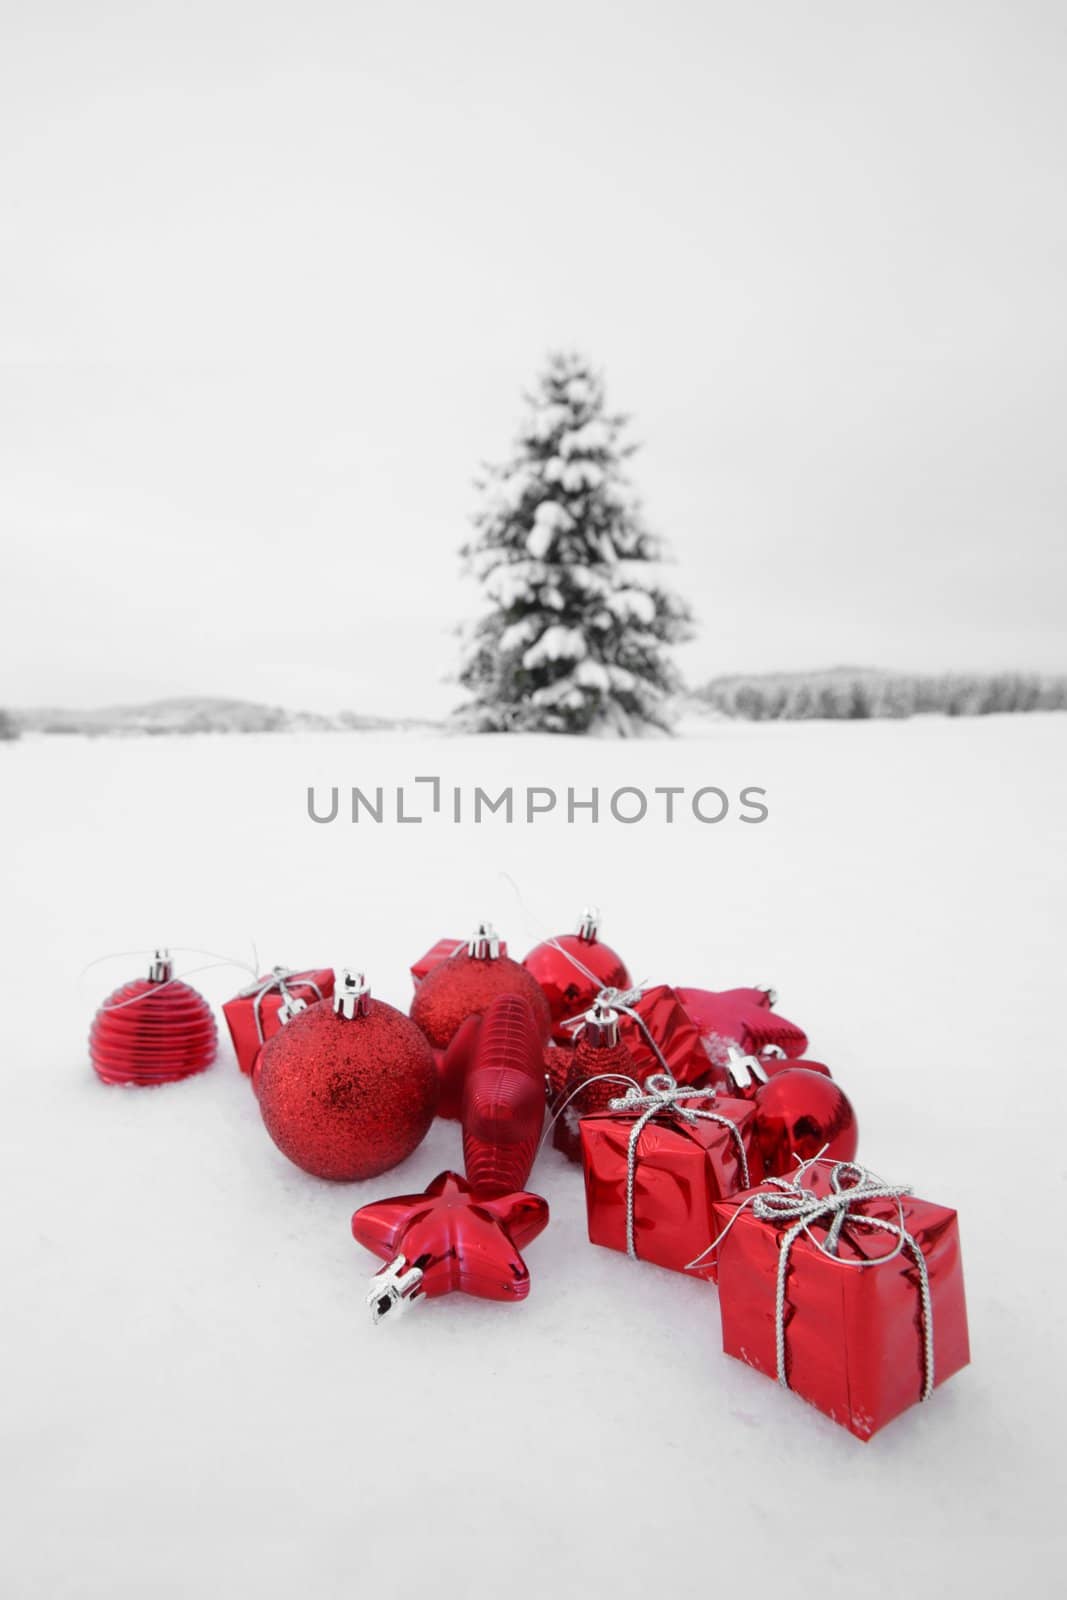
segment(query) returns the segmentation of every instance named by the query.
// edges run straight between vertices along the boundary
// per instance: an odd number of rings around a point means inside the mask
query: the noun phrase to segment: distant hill
[[[973,674],[969,673],[905,674],[874,668],[841,667],[815,671],[719,676],[694,693],[695,702],[725,717],[748,720],[852,720],[878,718],[902,718],[925,714],[965,716],[1067,709],[1067,676],[1014,673]]]
[[[346,712],[331,715],[293,710],[236,699],[184,697],[94,709],[36,708],[8,713],[18,732],[97,736],[112,735],[148,736],[211,733],[265,733],[298,731],[329,732],[388,730],[433,725],[416,719],[393,719]]]

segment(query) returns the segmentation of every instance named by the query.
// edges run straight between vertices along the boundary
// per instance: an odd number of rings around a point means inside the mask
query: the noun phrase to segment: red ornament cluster
[[[597,915],[586,912],[576,932],[543,941],[519,964],[485,922],[467,942],[441,938],[411,968],[415,989],[409,1016],[372,997],[361,973],[274,968],[224,1006],[240,1068],[250,1075],[267,1133],[289,1161],[318,1178],[350,1183],[378,1176],[410,1157],[437,1117],[461,1119],[464,1174],[444,1170],[422,1191],[363,1204],[352,1216],[353,1237],[384,1262],[366,1293],[375,1322],[451,1291],[502,1302],[524,1300],[531,1285],[523,1251],[549,1223],[548,1203],[526,1187],[544,1141],[583,1167],[590,1241],[633,1258],[718,1284],[724,1350],[792,1389],[864,1440],[969,1361],[956,1213],[915,1198],[856,1165],[858,1126],[852,1103],[827,1066],[809,1056],[806,1032],[777,1012],[773,990],[634,986],[625,962],[599,939]],[[115,992],[98,1011],[89,1040],[93,1067],[107,1083],[160,1084],[203,1070],[215,1056],[216,1030],[210,1007],[159,954],[148,976]]]

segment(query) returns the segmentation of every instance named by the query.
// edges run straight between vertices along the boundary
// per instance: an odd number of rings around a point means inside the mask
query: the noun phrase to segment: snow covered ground
[[[941,722],[706,727],[684,740],[641,743],[320,735],[142,740],[28,739],[0,751],[5,838],[2,1174],[4,1187],[4,1594],[14,1597],[643,1595],[730,1592],[972,1596],[1053,1592],[1064,1553],[1062,1495],[1065,1191],[1062,990],[1067,814],[1067,715]],[[861,1159],[961,1211],[974,1365],[866,1446],[720,1352],[715,1290],[587,1245],[580,1175],[548,1150],[531,1183],[551,1201],[553,1224],[527,1251],[534,1292],[520,1308],[449,1298],[375,1330],[362,1303],[371,1261],[349,1237],[349,1214],[368,1198],[414,1189],[460,1158],[456,1126],[440,1124],[404,1167],[366,1186],[327,1186],[289,1167],[269,1141],[227,1046],[203,1078],[143,1093],[102,1088],[87,1066],[85,1031],[102,995],[145,965],[138,954],[78,973],[92,956],[168,942],[247,958],[254,938],[262,963],[364,965],[379,996],[407,1005],[407,963],[436,939],[490,915],[517,949],[568,926],[588,900],[604,907],[604,932],[642,978],[712,986],[768,981],[849,1090],[861,1115]],[[767,823],[559,820],[314,825],[306,816],[306,786],[398,786],[435,773],[448,786],[663,786],[767,789]],[[192,979],[216,1002],[241,985],[241,971],[219,967]]]

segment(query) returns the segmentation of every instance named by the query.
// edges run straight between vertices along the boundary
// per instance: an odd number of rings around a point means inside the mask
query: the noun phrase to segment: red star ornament
[[[422,1194],[407,1195],[370,1203],[353,1214],[352,1231],[356,1240],[388,1263],[372,1280],[367,1299],[375,1322],[420,1298],[432,1298],[456,1291],[491,1300],[519,1301],[528,1297],[530,1277],[520,1251],[543,1231],[549,1220],[548,1202],[533,1193],[518,1192],[491,1199],[475,1196],[465,1178],[448,1170],[438,1175]]]

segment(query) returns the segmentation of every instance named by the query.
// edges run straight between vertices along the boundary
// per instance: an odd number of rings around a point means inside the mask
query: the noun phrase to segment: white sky
[[[682,659],[688,673],[853,662],[922,667],[1016,665],[1063,669],[1067,216],[1064,203],[1067,8],[1057,3],[625,3],[256,3],[130,4],[0,0],[0,528],[0,702],[97,702],[185,692],[228,693],[329,709],[439,711],[453,696],[436,681],[455,661],[449,626],[474,605],[456,567],[478,461],[507,448],[524,385],[551,344],[577,344],[595,358],[645,446],[633,465],[652,524],[669,538],[704,628]]]

